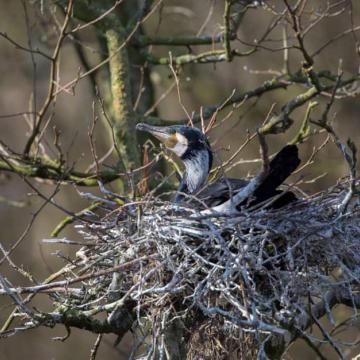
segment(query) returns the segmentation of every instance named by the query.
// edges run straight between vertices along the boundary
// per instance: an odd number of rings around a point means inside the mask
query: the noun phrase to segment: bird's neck
[[[190,156],[183,159],[183,162],[185,166],[185,172],[180,184],[178,191],[179,193],[176,199],[178,201],[184,197],[180,193],[192,194],[196,193],[201,187],[205,185],[212,165],[212,153],[208,150],[201,150]]]

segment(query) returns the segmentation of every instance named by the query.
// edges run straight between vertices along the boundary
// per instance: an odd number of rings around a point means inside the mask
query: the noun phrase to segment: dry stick
[[[284,49],[283,56],[283,67],[282,72],[287,75],[290,74],[289,54],[288,43],[288,39],[287,24],[284,24],[283,27],[283,45]]]
[[[145,73],[144,75],[145,70],[144,69],[148,67],[148,62],[145,62],[140,68],[140,79],[138,89],[137,96],[134,102],[133,108],[133,112],[136,112],[139,106],[143,92],[147,89],[146,88],[144,85],[145,77]]]
[[[193,63],[199,63],[203,64],[208,63],[213,63],[224,62],[226,59],[225,50],[212,49],[212,50],[197,54],[184,54],[174,57],[173,60],[174,64],[183,65]],[[162,57],[158,58],[147,54],[147,58],[152,64],[157,65],[169,65],[170,62],[168,57]],[[254,47],[253,49],[243,52],[237,49],[232,49],[232,55],[239,57],[247,57],[253,54],[256,50]]]
[[[214,1],[212,1],[210,6],[209,9],[208,13],[203,23],[200,27],[197,33],[196,32],[196,37],[200,37],[205,28],[210,20],[213,14],[214,8]]]
[[[32,275],[20,267],[15,264],[9,256],[7,251],[4,248],[1,242],[0,243],[0,250],[2,253],[4,257],[12,268],[31,281],[34,281],[34,279]]]
[[[37,137],[36,142],[36,149],[35,149],[33,157],[36,159],[38,158],[39,151],[41,150],[43,157],[44,155],[46,156],[45,148],[44,147],[41,143],[45,133],[48,127],[54,116],[54,113],[51,113],[47,120],[46,120],[44,125],[42,129],[40,131]],[[45,139],[45,144],[47,144],[47,142]]]
[[[269,171],[269,165],[268,148],[267,144],[265,140],[265,136],[258,131],[257,131],[260,147],[260,153],[262,161],[262,169],[260,174],[262,178],[260,179],[262,180],[266,177]]]
[[[328,41],[316,50],[311,54],[311,57],[315,57],[320,54],[323,50],[334,42],[349,34],[359,31],[360,31],[360,26],[359,26],[352,28],[345,31],[337,35]]]
[[[223,167],[226,167],[226,172],[227,172],[231,169],[239,164],[241,162],[237,162],[233,164],[232,163],[232,162],[245,147],[253,140],[258,133],[256,132],[250,136],[248,135],[246,140],[245,141],[235,152],[227,161],[223,163]],[[263,126],[267,123],[270,118],[271,115],[276,104],[274,102],[270,108],[264,121],[262,125]],[[261,161],[261,159],[260,159],[256,161]]]
[[[47,198],[43,199],[45,200],[41,206],[36,211],[32,216],[29,222],[24,231],[14,244],[12,244],[9,250],[8,250],[4,253],[4,257],[0,259],[0,266],[4,261],[21,243],[25,238],[28,233],[32,227],[32,226],[40,212],[41,212],[48,203],[51,203],[53,198],[57,193],[59,189],[58,186],[57,186],[53,193]]]
[[[93,273],[84,275],[71,279],[60,281],[55,282],[48,284],[43,284],[35,286],[29,287],[7,288],[12,293],[18,294],[27,293],[37,293],[44,290],[51,289],[55,287],[67,287],[68,285],[87,280],[93,278],[111,274],[114,272],[116,272],[130,268],[132,266],[144,261],[154,259],[158,256],[155,254],[151,255],[146,255],[141,257],[119,265],[103,270]],[[0,295],[7,294],[7,291],[0,291]]]
[[[235,152],[228,160],[223,163],[223,166],[226,167],[226,171],[228,171],[232,168],[238,164],[231,164],[232,162],[245,147],[255,138],[257,134],[255,133],[251,134],[253,135],[247,136],[247,138],[244,142]]]
[[[68,25],[71,18],[72,11],[73,5],[73,0],[69,0],[67,9],[65,19],[61,28],[61,31],[51,59],[50,78],[47,96],[45,101],[37,116],[37,122],[33,129],[32,133],[29,138],[25,146],[24,153],[26,156],[30,151],[31,147],[34,141],[40,130],[41,125],[46,112],[56,95],[54,91],[56,82],[58,67],[59,56],[62,44],[66,37],[67,36],[66,29]]]
[[[34,115],[36,114],[32,111],[22,111],[24,112],[19,112],[15,113],[7,114],[0,115],[0,119],[3,118],[4,118],[21,117],[27,115]]]
[[[60,233],[67,225],[71,224],[78,219],[87,213],[97,209],[97,208],[101,206],[101,202],[96,202],[81,210],[73,215],[70,215],[64,218],[54,229],[49,236],[53,237],[57,237]]]
[[[176,80],[174,80],[171,84],[160,96],[149,109],[145,111],[144,116],[145,117],[149,116],[150,114],[154,112],[154,111],[163,100],[167,98],[167,97],[172,91],[176,85]]]
[[[346,6],[334,13],[330,14],[330,10],[339,6],[341,2],[342,1],[336,2],[335,1],[332,5],[328,1],[327,6],[324,12],[322,12],[320,16],[319,16],[305,28],[304,27],[303,33],[304,38],[313,28],[326,18],[332,17],[333,16],[337,16],[341,14],[346,10]],[[342,3],[346,5],[348,2],[347,0],[343,0]]]
[[[303,143],[306,139],[306,138],[310,136],[310,129],[309,122],[311,113],[313,110],[318,104],[315,100],[314,102],[310,102],[306,111],[303,121],[299,130],[294,139],[290,141],[290,144],[294,144]]]
[[[205,120],[203,116],[203,108],[201,105],[200,110],[200,114],[201,130],[204,134],[205,132]]]
[[[319,320],[314,315],[312,312],[312,309],[310,305],[310,314],[313,321],[317,326],[320,330],[324,337],[336,352],[339,355],[340,359],[344,360],[345,359],[343,354],[341,350],[335,342],[331,336],[326,330]]]
[[[103,19],[108,15],[114,11],[123,1],[124,0],[117,0],[111,8],[110,8],[102,14],[93,20],[89,21],[82,25],[79,25],[70,31],[71,34],[75,33],[75,32],[83,30],[90,26],[95,24]]]
[[[42,56],[46,59],[50,61],[52,61],[52,57],[50,56],[38,49],[33,49],[27,48],[16,42],[16,41],[9,37],[7,33],[5,32],[0,32],[0,37],[2,37],[15,46],[15,48],[23,51],[35,54]]]
[[[169,66],[171,71],[172,71],[176,84],[178,96],[179,105],[180,104],[187,117],[189,122],[192,127],[194,126],[192,119],[192,118],[188,112],[182,101],[180,88],[180,84],[179,79],[173,66],[172,58],[172,54],[173,53],[169,52],[170,63]]]
[[[61,164],[65,163],[64,162],[64,155],[61,148],[60,142],[60,138],[61,132],[57,129],[55,125],[53,127],[54,137],[53,144],[55,147],[57,151],[58,155],[58,162]]]
[[[70,270],[75,267],[74,265],[68,266],[70,265],[67,265],[55,273],[51,275],[42,282],[44,284],[49,283],[49,282],[54,280]],[[11,313],[0,330],[0,335],[5,332],[6,332],[15,318],[17,309],[17,307],[15,307],[15,308]],[[26,297],[23,301],[24,305],[31,301],[36,294],[37,293],[32,293]],[[57,292],[61,290],[60,289],[56,289]],[[55,289],[52,289],[52,291],[55,291]]]
[[[105,59],[96,65],[90,70],[80,74],[74,79],[63,85],[60,89],[55,92],[55,95],[62,91],[71,87],[72,88],[81,80],[92,73],[96,71],[106,64],[109,63],[112,58],[128,44],[141,25],[143,23],[153,14],[163,1],[164,0],[159,0],[144,18],[138,21],[137,22],[132,30],[121,45],[114,52],[111,56]]]
[[[97,119],[95,108],[95,101],[93,101],[92,104],[92,120],[91,125],[88,131],[88,135],[90,144],[91,152],[96,168],[96,173],[98,178],[99,178],[100,168],[97,155],[94,137],[94,132],[98,118]]]
[[[308,0],[299,0],[298,4],[296,5],[294,10],[301,19],[302,14],[303,15],[305,8],[306,5]]]
[[[340,214],[344,214],[352,198],[356,191],[356,176],[357,172],[356,168],[357,160],[356,154],[357,150],[355,144],[349,139],[347,143],[348,147],[352,154],[349,154],[344,143],[343,145],[333,128],[328,122],[328,115],[333,104],[334,104],[337,90],[340,86],[341,80],[343,73],[342,68],[342,64],[340,61],[338,73],[339,73],[337,80],[332,92],[331,97],[322,115],[321,120],[317,121],[310,121],[313,123],[325,129],[332,137],[336,145],[339,149],[343,155],[343,156],[349,167],[350,183],[348,192],[339,206],[339,210]]]
[[[140,303],[143,304],[148,307],[143,308],[141,308],[145,310],[145,313],[150,306],[150,311],[151,309],[151,305],[155,300],[158,304],[162,304],[162,302],[164,298],[162,295],[161,298],[155,296],[151,296],[151,297],[146,299],[146,298]],[[259,215],[259,221],[263,221],[266,220],[266,215],[264,214]],[[150,290],[154,288],[150,282],[149,286],[145,286],[145,292],[150,286]],[[140,296],[142,292],[140,290],[132,293],[133,294],[138,295]],[[163,224],[163,222],[161,221],[166,221],[166,219],[159,219],[160,223],[158,224]],[[210,256],[214,256],[214,250],[216,253],[216,249],[212,249],[212,255]],[[279,217],[278,213],[275,217],[281,220],[281,216]],[[174,219],[173,217],[168,220],[170,221],[174,221]],[[155,285],[160,287],[164,285],[165,284],[158,284],[160,285]],[[194,249],[188,249],[193,253],[194,253]],[[208,311],[212,311],[212,310],[216,311],[217,310],[213,308]],[[259,326],[255,322],[254,326],[257,327]],[[168,292],[167,296],[171,296],[170,292],[169,294]],[[169,261],[171,261],[171,257],[169,257]],[[262,325],[260,323],[260,330]],[[158,246],[160,246],[160,243],[158,243]],[[213,286],[216,283],[212,283]],[[132,281],[130,284],[131,287],[132,283]],[[149,267],[151,268],[152,266],[150,265]],[[167,282],[168,282],[168,280],[164,280]],[[246,229],[246,223],[244,226],[245,226]],[[247,220],[245,219],[244,219],[245,221]],[[121,246],[120,243],[119,246]],[[155,237],[156,239],[156,234]],[[175,239],[170,239],[173,240]],[[180,238],[179,241],[181,240]]]
[[[355,30],[354,19],[354,10],[352,2],[351,1],[349,5],[350,7],[350,17],[352,33],[353,38],[355,45],[356,52],[358,56],[360,55],[359,40],[356,34],[354,28]]]
[[[284,79],[283,74],[270,80],[265,81],[259,86],[254,89],[248,91],[226,99],[220,103],[203,109],[203,115],[205,119],[210,118],[214,113],[214,112],[223,110],[225,107],[236,104],[235,106],[240,106],[246,101],[252,98],[258,98],[264,94],[268,92],[280,89],[285,89],[292,84],[291,79]],[[197,113],[192,119],[194,123],[200,121],[200,117]],[[183,119],[179,122],[186,122],[187,119]]]
[[[284,9],[269,25],[268,27],[258,41],[253,43],[250,43],[241,39],[237,36],[236,39],[241,43],[248,46],[252,47],[254,51],[258,50],[258,48],[263,49],[270,51],[282,51],[285,49],[282,47],[277,49],[269,48],[260,44],[266,41],[267,38],[271,33],[279,24],[283,18],[284,18],[286,13],[286,9]]]
[[[238,212],[235,205],[240,203],[248,198],[252,194],[267,175],[269,170],[268,148],[265,140],[265,136],[259,131],[257,133],[259,139],[260,149],[260,153],[262,161],[262,168],[259,174],[254,178],[244,187],[238,192],[230,199],[223,203],[219,205],[203,211],[201,213],[202,215],[223,214],[230,215]]]
[[[66,266],[55,273],[50,275],[50,276],[43,281],[43,285],[44,284],[48,283],[59,277],[66,272],[75,267],[74,265],[69,266],[68,264],[67,266]],[[8,329],[12,322],[15,317],[15,316],[17,308],[16,306],[15,308],[9,316],[7,320],[5,322],[0,330],[0,335]],[[32,300],[32,299],[36,294],[37,293],[32,293],[23,300],[24,305],[25,304]]]
[[[121,161],[121,168],[126,169],[121,153],[116,140],[116,136],[113,124],[107,113],[105,108],[104,101],[101,97],[99,92],[96,88],[96,93],[99,104],[100,104],[102,113],[109,127],[110,127],[113,145],[116,151],[118,161]]]
[[[30,108],[34,113],[33,116],[33,125],[34,127],[36,123],[37,103],[37,75],[36,73],[37,65],[33,51],[30,51],[30,54],[32,66],[32,85],[33,89],[32,94],[32,109]],[[32,41],[32,28],[30,24],[27,7],[25,0],[21,0],[24,13],[25,20],[27,31],[28,43],[29,49],[33,50]]]
[[[314,146],[311,154],[306,162],[301,166],[293,172],[293,175],[298,173],[302,171],[305,168],[314,163],[314,159],[317,154],[327,145],[330,139],[330,135],[328,135],[324,141],[318,146]]]
[[[139,182],[137,186],[139,189],[141,195],[143,196],[148,193],[149,190],[148,181],[150,175],[149,162],[150,164],[149,157],[149,146],[145,143],[143,146],[143,166],[145,166],[144,170],[143,171],[142,177]]]
[[[60,210],[68,215],[75,216],[75,214],[64,207],[58,204],[53,200],[53,196],[49,197],[45,195],[34,186],[26,177],[22,177],[23,181],[34,191],[35,191],[37,195],[45,200],[49,203],[56,207],[56,208]],[[85,218],[79,217],[78,218],[84,221],[88,222],[89,221]],[[60,184],[58,182],[56,190],[58,191]]]
[[[36,318],[35,317],[35,313],[32,310],[25,306],[25,305],[22,299],[15,293],[9,287],[6,280],[5,279],[1,274],[0,277],[0,284],[3,290],[4,294],[8,295],[20,309],[32,319]]]
[[[231,0],[225,0],[224,7],[224,12],[223,16],[224,24],[224,34],[223,38],[225,53],[226,60],[229,62],[231,61],[233,56],[231,48],[230,39],[230,33],[231,31],[230,26],[230,22]]]
[[[10,288],[11,293],[22,294],[27,294],[34,295],[42,293],[40,294],[47,294],[51,295],[52,294],[63,293],[66,295],[73,294],[71,295],[79,296],[83,294],[82,290],[78,288],[60,287],[52,287],[54,288],[47,289],[43,289],[36,292],[35,292],[31,290],[25,289],[21,292],[18,292],[12,291],[16,288]],[[7,292],[0,288],[0,295],[9,295]],[[0,334],[1,336],[1,331]]]
[[[305,333],[302,333],[299,337],[304,340],[309,347],[317,354],[318,358],[317,360],[328,360],[328,357],[324,357],[319,348],[314,343],[312,338]],[[288,358],[285,356],[288,352],[290,348],[290,346],[288,346],[283,355],[284,355],[284,359]]]
[[[226,172],[228,171],[238,164],[239,163],[231,164],[232,162],[247,145],[254,139],[257,134],[256,132],[249,136],[249,133],[244,143],[234,152],[229,159],[225,161],[222,165],[224,167],[229,166],[226,168]],[[276,104],[273,104],[268,112],[264,121],[263,126],[268,120],[269,119],[275,105]],[[246,100],[245,98],[241,103],[237,105],[237,107],[241,106]],[[256,161],[261,161],[261,159],[257,159]],[[226,100],[228,101],[231,99],[229,98]],[[216,169],[212,171],[214,171],[218,170],[216,167]]]
[[[225,107],[227,103],[231,101],[231,99],[234,95],[236,90],[234,88],[232,92],[226,99],[225,99],[223,103],[218,106],[215,111],[212,115],[210,119],[209,123],[204,132],[206,133],[210,131],[212,129],[216,122],[218,112]],[[238,105],[240,106],[247,100],[245,99]],[[203,113],[202,116],[202,120],[204,120],[203,117]],[[233,112],[232,110],[231,113]],[[202,110],[203,112],[203,109]]]
[[[213,124],[208,124],[212,126],[210,130],[213,130],[223,125],[227,120],[231,118],[234,113],[234,111],[232,108],[226,115],[222,117],[220,121],[216,123],[217,119],[213,117],[209,120],[211,121],[214,118]],[[244,113],[246,114],[250,109],[253,105],[251,104],[247,110],[241,114],[239,116],[236,122],[227,129],[226,130],[223,134],[223,138],[227,134],[234,130],[235,126],[243,119]],[[232,106],[235,108],[237,108],[237,106]],[[216,116],[216,112],[214,115]]]
[[[65,238],[59,239],[61,238],[52,238],[50,239],[43,239],[42,241],[43,243],[52,244],[64,244],[69,245],[88,246],[98,246],[99,244],[95,242],[91,241],[80,241],[70,240]]]
[[[227,133],[231,133],[242,120],[255,108],[259,100],[259,98],[257,98],[246,108],[244,110],[237,118],[237,119],[228,129],[227,128],[223,134],[224,137]],[[225,121],[226,121],[234,114],[234,110],[232,110],[227,113],[227,115],[222,118],[222,119],[212,128],[215,129],[223,125]],[[232,107],[236,109],[240,107],[244,104],[245,104],[246,99],[240,103]],[[246,129],[246,132],[248,136],[248,129]]]
[[[98,159],[98,163],[101,164],[112,155],[115,149],[115,146],[112,144],[106,152]],[[93,163],[89,165],[85,171],[85,173],[87,173],[91,171],[96,165],[97,164]]]
[[[111,323],[113,316],[116,316],[116,313],[119,308],[124,305],[125,302],[141,284],[150,278],[157,270],[163,266],[163,264],[161,264],[148,271],[145,275],[140,277],[140,279],[127,290],[125,294],[119,299],[110,303],[104,304],[86,311],[84,311],[83,315],[88,316],[93,316],[101,312],[112,310],[107,320]]]
[[[41,182],[41,178],[52,184],[59,183],[63,184],[66,183],[74,184],[82,186],[96,186],[98,180],[100,180],[106,183],[110,182],[119,178],[122,174],[118,173],[114,170],[105,170],[100,173],[98,178],[95,173],[87,173],[79,172],[73,169],[64,167],[57,162],[53,160],[42,158],[38,161],[34,158],[29,159],[21,158],[14,156],[7,159],[0,154],[0,171],[11,172],[23,177],[34,178]]]
[[[280,89],[286,89],[291,85],[299,84],[308,85],[308,79],[301,78],[299,79],[292,76],[284,77],[284,75],[280,75],[275,77],[271,80],[266,81],[261,85],[256,88],[235,96],[223,106],[229,106],[237,103],[241,103],[248,99],[261,97],[264,94],[268,92]],[[303,93],[298,95],[292,100],[286,103],[281,110],[281,117],[287,116],[296,108],[302,105],[313,98],[321,94],[315,87],[307,88],[307,90]],[[219,109],[220,104],[219,104],[202,109],[204,118],[210,118],[213,113],[217,110],[222,110],[222,108]],[[359,79],[359,75],[355,76],[342,82],[340,87],[344,87],[350,84],[357,83]],[[325,86],[322,90],[322,94],[326,94],[326,91],[332,91],[333,85]],[[200,118],[197,113],[192,119],[194,123],[199,122]],[[175,122],[179,123],[187,122],[187,119],[182,119]],[[155,121],[160,121],[157,117]],[[168,123],[173,120],[167,120]],[[321,76],[320,72],[317,76]]]
[[[97,337],[95,342],[91,350],[90,356],[90,360],[95,360],[96,358],[97,353],[103,336],[104,335],[100,333]]]
[[[311,82],[316,88],[320,93],[322,87],[316,74],[313,69],[314,61],[312,57],[309,54],[305,47],[304,42],[303,36],[302,32],[301,19],[302,12],[300,10],[300,14],[297,14],[298,7],[293,10],[288,1],[289,0],[283,0],[290,15],[292,22],[292,26],[299,45],[299,49],[303,55],[305,61],[303,65],[304,70],[308,75]],[[300,1],[299,6],[302,5]]]

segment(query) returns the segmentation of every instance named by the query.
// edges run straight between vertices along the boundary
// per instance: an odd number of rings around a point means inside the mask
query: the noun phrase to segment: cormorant
[[[209,142],[205,134],[199,129],[183,125],[177,125],[161,127],[140,123],[136,127],[137,130],[145,131],[151,134],[164,143],[164,145],[181,159],[185,167],[185,172],[179,186],[175,201],[178,202],[184,200],[184,194],[194,195],[199,200],[198,204],[202,203],[210,208],[214,207],[226,202],[233,195],[237,193],[247,185],[250,181],[243,179],[222,179],[206,186],[208,176],[212,166],[213,156]],[[238,211],[242,205],[252,206],[263,202],[277,195],[282,194],[269,206],[272,208],[279,208],[288,204],[296,199],[295,195],[291,192],[284,192],[277,189],[285,180],[296,169],[300,162],[298,155],[298,150],[296,145],[285,145],[269,164],[269,170],[266,176],[251,194],[251,198],[234,205]]]

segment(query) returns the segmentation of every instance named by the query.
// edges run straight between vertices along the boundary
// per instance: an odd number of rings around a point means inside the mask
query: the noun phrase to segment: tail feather
[[[278,153],[269,164],[269,172],[264,180],[253,193],[254,200],[251,203],[251,206],[261,202],[266,200],[278,194],[277,188],[292,174],[301,162],[298,156],[298,149],[296,145],[288,145],[281,149]]]

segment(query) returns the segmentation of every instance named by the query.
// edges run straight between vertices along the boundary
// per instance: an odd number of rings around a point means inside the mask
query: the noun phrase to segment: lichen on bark
[[[131,97],[131,92],[130,75],[128,53],[126,47],[121,45],[126,41],[123,31],[119,30],[108,29],[105,34],[106,38],[110,60],[111,90],[112,96],[112,110],[113,128],[118,148],[123,162],[128,171],[140,165],[140,157],[135,130],[136,118],[133,108]]]

